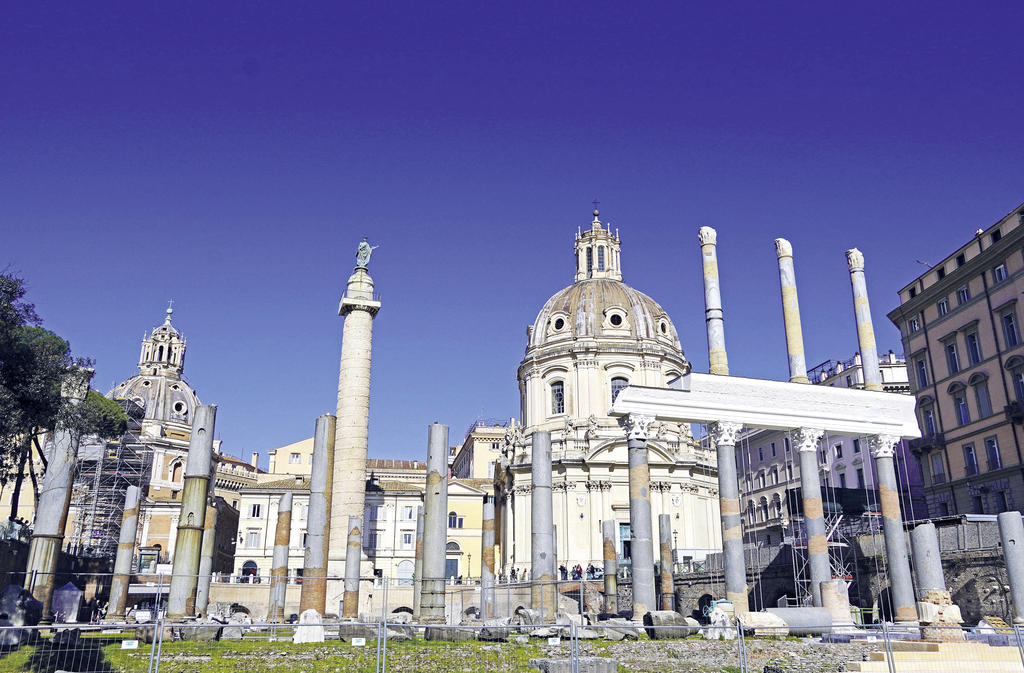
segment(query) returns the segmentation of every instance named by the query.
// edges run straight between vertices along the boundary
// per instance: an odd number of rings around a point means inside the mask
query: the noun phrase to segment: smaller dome
[[[666,311],[650,297],[619,281],[605,278],[594,278],[579,281],[555,294],[545,303],[531,329],[528,349],[569,338],[614,337],[655,340],[670,346],[681,353],[682,349],[677,333]]]

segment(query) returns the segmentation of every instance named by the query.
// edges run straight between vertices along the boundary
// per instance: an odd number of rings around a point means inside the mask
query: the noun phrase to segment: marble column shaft
[[[872,456],[874,460],[883,522],[883,530],[894,615],[897,622],[917,622],[917,611],[910,562],[908,556],[906,538],[900,506],[898,488],[894,463],[894,448],[901,439],[893,436],[870,436],[869,440]]]
[[[945,591],[946,586],[936,528],[934,524],[929,522],[915,526],[910,533],[910,541],[918,589],[921,593],[919,597],[923,601],[925,592],[934,590]]]
[[[603,554],[604,586],[604,612],[614,614],[618,612],[617,589],[617,555],[615,542],[616,538],[616,520],[603,520],[602,524]]]
[[[494,498],[490,495],[485,495],[483,505],[481,551],[481,619],[489,619],[495,617],[495,561]]]
[[[36,510],[26,566],[25,586],[42,605],[43,621],[49,621],[51,614],[51,600],[55,585],[55,575],[66,528],[73,486],[80,437],[78,433],[59,425],[53,436],[53,449],[50,453]],[[76,407],[88,395],[88,387],[92,374],[91,370],[85,370],[85,376],[71,375],[63,382],[61,396]]]
[[[271,602],[269,618],[271,622],[283,622],[284,616],[287,587],[289,550],[290,542],[293,496],[291,492],[286,492],[280,497],[275,530],[271,575]]]
[[[724,336],[724,322],[720,290],[716,247],[717,241],[717,233],[713,228],[704,226],[699,229],[698,236],[701,246],[704,289],[705,293],[706,319],[709,360],[709,370],[711,374],[728,375],[729,371]]]
[[[532,481],[531,504],[531,600],[532,608],[539,611],[542,622],[546,624],[554,623],[557,607],[556,564],[553,514],[551,432],[538,430],[531,435],[531,477]]]
[[[216,405],[200,405],[195,409],[184,477],[181,503],[167,604],[167,618],[171,620],[194,616],[201,547],[213,461],[212,453],[215,425]]]
[[[216,552],[216,528],[218,511],[214,497],[210,497],[207,509],[202,541],[196,597],[196,613],[203,616],[207,614],[212,577],[212,570]]]
[[[799,306],[794,267],[792,246],[786,239],[778,238],[775,242],[779,268],[781,293],[791,383],[810,383],[807,374]]]
[[[740,506],[735,449],[736,438],[742,426],[738,423],[728,422],[716,422],[708,425],[708,432],[715,444],[717,453],[719,494],[721,518],[726,599],[733,602],[735,612],[749,612],[747,579],[745,564],[741,510]]]
[[[630,528],[631,532],[632,588],[633,618],[639,620],[647,613],[657,609],[654,570],[653,532],[650,496],[650,475],[647,442],[647,430],[654,417],[630,414],[622,420],[627,433]]]
[[[358,618],[360,586],[360,552],[362,545],[362,517],[349,516],[349,531],[345,564],[344,587],[342,617],[349,618]]]
[[[448,426],[435,423],[428,427],[428,446],[426,484],[424,508],[423,562],[420,609],[421,623],[445,623],[445,566],[447,535],[447,474]]]
[[[999,526],[1003,554],[1008,576],[1013,613],[1013,624],[1018,625],[1024,625],[1024,520],[1018,511],[1000,513],[997,518]]]
[[[854,247],[846,252],[850,275],[861,360],[862,373],[864,378],[865,390],[883,391],[880,368],[864,272],[865,267],[863,254]]]
[[[325,414],[316,419],[309,490],[309,501],[307,515],[307,533],[302,586],[300,592],[300,613],[313,608],[322,617],[326,611],[326,580],[330,538],[329,534],[331,487],[333,480],[333,469],[336,422],[335,416]]]
[[[792,438],[799,455],[801,491],[804,523],[807,539],[808,560],[811,582],[812,600],[815,607],[822,607],[821,584],[832,579],[832,575],[820,482],[818,455],[819,442],[824,433],[821,429],[801,428],[792,431]]]
[[[364,516],[373,320],[381,304],[375,297],[373,282],[365,267],[357,266],[348,281],[346,290],[339,307],[339,315],[345,317],[340,360],[330,519],[330,573],[339,572],[346,552],[350,516]]]
[[[423,506],[418,506],[416,513],[416,525],[414,555],[413,605],[413,616],[418,619],[421,613],[423,562],[424,518],[424,510]]]
[[[138,529],[139,500],[140,492],[137,486],[127,486],[121,526],[111,585],[107,616],[108,621],[123,621],[125,617],[132,563]]]
[[[671,518],[669,514],[659,514],[660,574],[661,610],[674,610],[673,566],[672,553]]]

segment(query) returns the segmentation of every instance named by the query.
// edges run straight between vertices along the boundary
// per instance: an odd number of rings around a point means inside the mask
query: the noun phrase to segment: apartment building
[[[901,332],[923,437],[910,443],[912,451],[919,456],[925,471],[925,492],[931,517],[958,514],[989,514],[1024,509],[1024,484],[1021,425],[1024,421],[1024,345],[1021,333],[1022,306],[1017,304],[1024,287],[1024,203],[997,222],[987,227],[899,291],[900,305],[887,315]]]

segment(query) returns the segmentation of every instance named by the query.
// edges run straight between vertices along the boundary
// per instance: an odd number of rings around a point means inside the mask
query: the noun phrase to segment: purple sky
[[[525,348],[525,328],[549,296],[573,280],[572,234],[588,221],[593,198],[622,235],[624,279],[666,307],[697,370],[707,369],[697,227],[717,227],[731,371],[741,376],[787,377],[773,238],[785,235],[795,246],[808,364],[853,354],[856,344],[844,250],[857,245],[864,253],[880,349],[900,349],[897,332],[884,318],[901,287],[940,258],[1024,201],[1024,65],[1020,43],[1024,4],[715,3],[715,9],[671,3],[635,8],[626,3],[521,3],[506,11],[485,3],[305,4],[181,3],[163,6],[16,3],[7,5],[0,38],[0,264],[24,276],[46,326],[69,338],[76,353],[97,359],[96,387],[104,391],[134,373],[141,335],[161,322],[168,299],[175,299],[175,323],[189,339],[186,374],[204,402],[219,404],[217,430],[228,452],[244,456],[311,435],[315,416],[334,411],[341,326],[336,305],[362,235],[379,245],[370,267],[385,304],[375,323],[370,454],[423,459],[428,422],[448,423],[455,441],[474,418],[517,415],[516,368]]]

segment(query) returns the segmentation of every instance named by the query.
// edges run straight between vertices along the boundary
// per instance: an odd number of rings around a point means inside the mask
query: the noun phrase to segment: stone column
[[[914,596],[914,591],[901,511],[894,461],[894,447],[901,440],[897,436],[875,435],[868,438],[874,460],[882,514],[884,538],[894,615],[897,622],[917,622],[917,617]]]
[[[792,245],[786,239],[778,238],[775,243],[779,267],[781,291],[790,375],[790,382],[799,383],[810,383],[807,375],[798,299],[793,261]]]
[[[622,421],[627,433],[629,492],[629,505],[631,540],[633,620],[641,620],[645,614],[657,608],[655,587],[653,541],[650,495],[650,474],[648,461],[647,432],[653,417],[630,413]]]
[[[291,492],[286,492],[280,497],[275,530],[271,575],[271,595],[269,621],[274,622],[279,622],[284,620],[288,573],[288,564],[290,540],[293,496]]]
[[[322,617],[326,611],[326,579],[330,537],[329,532],[331,487],[333,480],[333,467],[336,426],[336,418],[331,415],[322,415],[316,419],[310,481],[309,486],[309,503],[307,517],[307,534],[302,586],[300,593],[300,613],[310,609],[317,611]]]
[[[540,612],[542,623],[553,624],[557,608],[556,565],[553,514],[551,436],[549,431],[535,431],[531,437],[531,473],[532,481],[531,504],[531,607]]]
[[[416,620],[420,617],[421,611],[423,560],[424,518],[424,508],[420,505],[417,509],[414,560],[413,601],[413,615]]]
[[[700,227],[698,233],[702,255],[709,362],[709,370],[711,374],[729,375],[724,335],[724,322],[720,291],[716,248],[717,234],[713,227]]]
[[[735,443],[738,434],[742,427],[739,423],[729,422],[716,422],[708,425],[708,432],[716,446],[717,452],[719,495],[722,533],[726,598],[733,602],[735,612],[749,612],[743,540],[742,522],[737,475]]]
[[[196,614],[206,617],[207,613],[212,576],[212,570],[216,552],[216,538],[217,508],[215,498],[210,497],[206,512],[206,516],[202,541],[196,597]]]
[[[495,555],[494,546],[495,542],[494,521],[494,501],[493,496],[485,495],[483,505],[481,551],[481,619],[489,619],[495,617],[495,596],[494,577]]]
[[[604,520],[602,524],[604,585],[604,612],[614,614],[618,612],[617,591],[617,555],[615,543],[616,535],[616,520]]]
[[[871,314],[866,286],[864,271],[864,256],[858,249],[854,248],[846,251],[847,260],[850,274],[862,368],[865,384],[865,389],[879,391],[883,389]]]
[[[919,600],[916,606],[922,628],[922,639],[927,640],[952,641],[960,641],[964,639],[962,631],[957,628],[963,621],[958,607],[954,604],[946,586],[936,528],[931,522],[917,525],[910,533],[910,538],[919,594]]]
[[[380,307],[380,302],[375,298],[373,282],[365,266],[357,266],[348,281],[346,291],[340,302],[339,315],[345,317],[342,340],[337,405],[337,418],[330,517],[330,538],[329,573],[336,577],[341,575],[349,530],[349,518],[353,516],[362,517],[364,513],[371,363],[372,330],[373,320]]]
[[[821,584],[832,579],[820,483],[818,455],[818,444],[825,431],[806,427],[792,430],[792,438],[799,454],[800,478],[804,524],[807,538],[808,562],[810,574],[813,605],[822,608]]]
[[[671,530],[671,519],[669,514],[659,514],[660,571],[661,610],[674,610],[674,599],[672,547]]]
[[[362,517],[349,516],[349,533],[347,543],[348,548],[346,553],[344,583],[344,591],[342,617],[354,619],[358,617],[360,582],[360,552],[362,545]]]
[[[216,411],[215,405],[201,405],[196,408],[191,433],[182,491],[182,496],[167,604],[167,618],[172,620],[195,616],[195,604],[201,547],[205,518],[209,485],[213,466],[212,454]]]
[[[1010,590],[1013,608],[1013,624],[1018,625],[1024,625],[1024,520],[1018,511],[1000,513],[997,518],[999,525],[1003,554],[1009,580]]]
[[[428,428],[428,447],[426,485],[424,507],[423,564],[420,607],[421,623],[443,624],[445,620],[445,582],[444,577],[447,534],[447,472],[448,426],[435,423]]]
[[[78,433],[61,425],[54,433],[52,451],[49,457],[37,506],[26,567],[25,586],[42,605],[43,622],[51,621],[51,600],[55,585],[55,575],[67,523],[68,513],[71,498],[80,437]],[[93,370],[78,370],[63,381],[61,396],[71,404],[77,406],[86,398]]]
[[[110,598],[107,613],[107,621],[124,621],[126,614],[126,606],[130,581],[132,563],[138,529],[139,496],[140,492],[138,486],[127,486],[124,508],[110,592]]]

